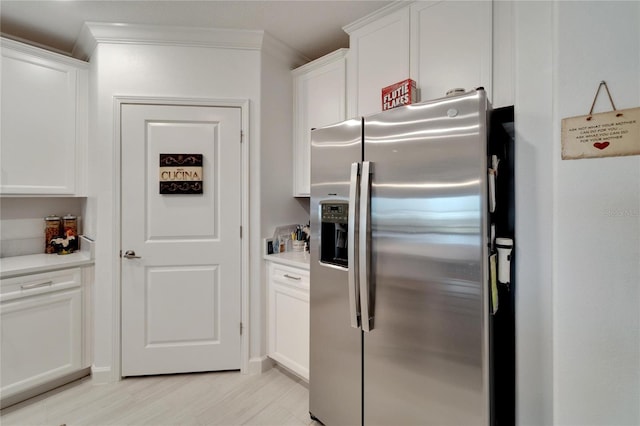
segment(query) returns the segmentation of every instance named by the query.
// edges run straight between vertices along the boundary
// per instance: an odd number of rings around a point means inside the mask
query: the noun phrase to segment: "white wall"
[[[560,123],[563,118],[587,113],[600,80],[608,81],[618,108],[640,107],[640,2],[568,2],[515,2],[516,57],[517,229],[518,283],[517,305],[518,385],[518,425],[639,425],[640,419],[640,156],[582,160],[560,160]],[[609,110],[605,96],[597,105],[597,111]]]
[[[640,2],[561,2],[555,3],[554,86],[554,147],[556,167],[555,230],[556,260],[554,282],[554,419],[556,425],[640,425],[640,156],[564,161],[559,159],[560,146],[559,127],[561,118],[587,114],[599,82],[606,81],[618,109],[640,107]],[[604,89],[596,106],[596,112],[612,110]]]
[[[262,54],[261,81],[261,96],[262,106],[260,120],[261,137],[260,202],[261,218],[260,225],[261,238],[271,238],[276,226],[291,224],[305,224],[309,221],[308,206],[308,199],[298,200],[293,197],[293,156],[292,137],[293,127],[292,123],[293,111],[293,83],[290,64],[267,52]],[[260,275],[253,278],[261,281],[259,297],[251,300],[252,324],[260,324],[260,333],[252,333],[252,346],[260,347],[262,354],[266,353],[266,306],[267,300],[265,267],[262,262]]]
[[[515,255],[517,259],[516,282],[516,419],[519,426],[553,425],[553,366],[552,265],[554,256],[553,237],[553,222],[554,158],[560,154],[554,151],[552,120],[552,2],[516,2],[514,6],[515,34],[515,112],[516,144],[515,148],[516,218]]]
[[[95,218],[95,229],[87,229],[87,234],[97,239],[96,251],[94,305],[95,330],[94,349],[94,371],[100,379],[117,378],[119,372],[112,370],[119,354],[114,350],[113,339],[116,305],[113,289],[119,278],[115,273],[120,247],[114,247],[114,236],[117,231],[114,219],[120,214],[114,208],[116,160],[114,156],[115,144],[119,143],[114,126],[114,96],[154,96],[250,100],[250,106],[250,169],[250,224],[258,228],[257,235],[251,234],[250,254],[252,271],[259,267],[259,247],[254,243],[259,240],[260,211],[259,206],[260,134],[258,117],[260,113],[260,51],[196,47],[99,43],[91,58],[91,121],[89,154],[90,160],[90,196],[87,205],[87,214]],[[253,272],[250,292],[258,294],[260,282]],[[249,348],[253,355],[260,354],[260,348]]]

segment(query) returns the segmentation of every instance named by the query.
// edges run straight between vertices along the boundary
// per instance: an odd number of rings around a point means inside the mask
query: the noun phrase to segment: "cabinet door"
[[[270,357],[308,381],[309,373],[309,272],[272,264],[269,269],[269,312],[268,353]]]
[[[81,320],[82,308],[82,289],[78,288],[7,301],[0,306],[1,328],[1,390],[3,399],[81,369],[82,365],[82,324]]]
[[[406,79],[410,77],[410,7],[406,7],[371,21],[360,27],[360,22],[344,28],[350,34],[350,53],[347,62],[348,84],[348,116],[352,117],[376,113],[382,111],[381,92],[383,88]]]
[[[346,71],[345,56],[348,49],[341,49],[293,71],[294,83],[294,142],[293,146],[294,152],[294,180],[293,184],[294,196],[310,196],[310,130],[339,122],[345,120],[346,104]]]
[[[443,2],[417,2],[411,5],[412,27],[412,56],[411,75],[416,80],[422,101],[443,97],[450,88],[462,88],[469,90],[483,86],[489,98],[492,99],[492,1],[445,1]]]
[[[77,61],[7,40],[2,40],[1,115],[1,176],[0,194],[44,194],[77,195],[77,171],[85,165],[80,156],[83,152],[79,144],[82,132],[86,129],[86,120],[78,120],[87,114],[85,102],[77,103],[79,95],[86,96],[86,70],[74,65]]]

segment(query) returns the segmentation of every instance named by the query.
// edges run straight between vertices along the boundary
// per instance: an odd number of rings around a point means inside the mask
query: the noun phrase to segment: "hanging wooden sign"
[[[203,158],[202,154],[160,154],[160,164],[159,171],[160,185],[159,190],[160,194],[203,194]]]
[[[562,120],[562,132],[561,136],[562,150],[562,159],[576,159],[636,155],[640,155],[640,108],[636,108],[621,110],[616,110],[605,82],[603,80],[600,84],[589,115],[566,118]],[[614,110],[609,112],[593,114],[592,113],[600,88],[604,85]]]

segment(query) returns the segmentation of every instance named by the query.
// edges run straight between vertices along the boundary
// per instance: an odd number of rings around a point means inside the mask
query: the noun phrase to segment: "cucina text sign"
[[[160,161],[159,174],[160,186],[159,188],[160,194],[203,194],[203,158],[202,154],[160,154]]]

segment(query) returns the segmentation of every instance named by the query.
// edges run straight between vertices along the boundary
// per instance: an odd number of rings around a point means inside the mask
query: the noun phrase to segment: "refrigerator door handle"
[[[358,251],[360,299],[361,311],[361,322],[363,331],[368,332],[373,328],[373,318],[370,303],[369,267],[370,261],[370,226],[369,222],[370,218],[370,191],[371,183],[372,163],[368,161],[363,161],[361,175],[359,217],[360,215],[358,236],[359,238]]]
[[[356,246],[356,241],[358,230],[358,202],[360,178],[360,163],[354,162],[351,167],[349,194],[348,219],[348,240],[347,244],[348,248],[348,283],[350,316],[350,323],[353,328],[360,328],[360,303],[358,295],[359,290],[358,285],[358,260]]]

